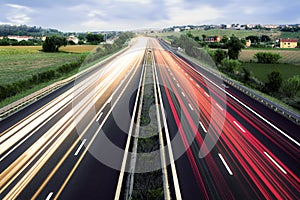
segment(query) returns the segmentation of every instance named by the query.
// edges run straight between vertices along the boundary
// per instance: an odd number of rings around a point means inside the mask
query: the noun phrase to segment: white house
[[[70,35],[67,39],[67,41],[72,41],[76,44],[78,44],[79,40],[76,36],[72,35]]]
[[[29,36],[10,36],[10,35],[6,38],[10,39],[14,39],[18,41],[19,42],[23,40],[28,41],[29,39],[33,39],[33,37]]]
[[[182,30],[180,28],[176,28],[175,27],[174,32],[180,32]]]

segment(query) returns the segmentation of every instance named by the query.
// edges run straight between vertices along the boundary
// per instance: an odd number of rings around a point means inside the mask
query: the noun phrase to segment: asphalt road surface
[[[135,107],[138,103],[139,90],[143,74],[145,55],[150,52],[153,56],[153,66],[162,116],[165,116],[164,132],[167,160],[171,160],[172,165],[168,165],[171,199],[298,199],[300,193],[299,164],[299,137],[300,127],[234,88],[226,86],[218,75],[207,71],[203,66],[195,64],[171,51],[159,40],[152,38],[138,37],[129,49],[106,64],[100,65],[91,73],[52,93],[28,107],[0,122],[0,199],[124,199],[126,176],[124,168],[128,163],[127,153],[132,147],[131,125],[134,123]]]

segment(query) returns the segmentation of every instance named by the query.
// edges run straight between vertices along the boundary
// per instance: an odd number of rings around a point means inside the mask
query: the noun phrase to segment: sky
[[[11,24],[16,25],[25,24],[31,26],[40,26],[44,28],[54,28],[65,32],[69,32],[73,31],[77,32],[115,30],[133,30],[151,28],[165,28],[177,25],[227,24],[237,23],[242,24],[291,24],[300,23],[300,0],[0,0],[0,24]]]

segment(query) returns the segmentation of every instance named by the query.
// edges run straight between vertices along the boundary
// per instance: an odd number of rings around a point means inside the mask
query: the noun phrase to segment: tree
[[[256,59],[257,59],[258,63],[262,63],[271,64],[278,63],[278,61],[281,57],[280,54],[276,53],[264,52],[259,52],[254,55],[255,60]]]
[[[65,37],[62,37],[54,35],[54,36],[47,37],[45,41],[43,43],[42,48],[43,46],[43,51],[46,52],[58,52],[60,47],[62,46],[66,46],[67,45],[67,41]]]
[[[261,42],[270,42],[271,40],[271,38],[267,35],[262,35],[261,38]]]
[[[220,65],[222,60],[226,58],[228,57],[226,56],[228,56],[226,51],[219,49],[217,49],[214,54],[213,56],[214,62],[215,60],[216,65]]]
[[[227,35],[224,35],[221,40],[220,42],[226,44],[227,43],[229,39]]]
[[[195,41],[199,42],[200,41],[200,37],[199,36],[195,36],[194,39]]]
[[[299,91],[300,93],[300,77],[299,75],[295,75],[282,83],[281,92],[285,97],[292,98],[296,96]]]
[[[275,71],[271,72],[271,73],[267,75],[268,79],[268,81],[265,85],[265,90],[267,93],[274,94],[279,91],[280,88],[282,83],[282,76],[280,72]]]
[[[228,49],[228,55],[230,59],[234,59],[234,60],[238,59],[239,55],[240,52],[243,47],[244,49],[244,44],[235,36],[233,34],[230,38],[230,39],[226,44],[226,45]]]
[[[245,82],[251,81],[250,80],[251,74],[250,70],[244,67],[242,69],[242,77]]]
[[[186,35],[191,38],[194,38],[193,33],[192,35],[191,31],[188,31]]]
[[[102,34],[87,34],[86,36],[87,42],[92,43],[90,44],[94,44],[96,45],[104,41],[104,38]]]
[[[221,63],[220,69],[225,72],[231,73],[232,74],[236,72],[240,67],[241,66],[241,62],[240,61],[226,58],[222,60]]]
[[[254,35],[249,35],[251,36],[247,36],[246,39],[246,40],[250,40],[251,42],[251,43],[255,44],[259,42],[260,42],[260,38],[259,37]]]

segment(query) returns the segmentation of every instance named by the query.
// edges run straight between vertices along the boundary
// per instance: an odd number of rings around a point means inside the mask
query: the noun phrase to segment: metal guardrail
[[[263,104],[276,112],[284,116],[298,124],[300,124],[300,116],[296,113],[285,108],[279,104],[276,103],[266,98],[246,87],[241,85],[235,81],[226,77],[222,76],[223,80],[228,84],[234,87],[242,92],[247,95]]]
[[[221,74],[221,78],[229,85],[230,85],[235,88],[247,95],[253,99],[263,104],[269,108],[289,119],[297,124],[300,124],[300,116],[296,113],[287,109],[280,105],[260,95],[254,91],[244,86],[243,86],[236,81]],[[187,58],[184,54],[179,53],[178,51],[173,48],[168,46],[165,42],[164,46],[167,46],[169,50],[170,51],[177,55],[186,59],[194,65],[198,66],[212,74],[216,75],[216,71],[210,67],[204,65],[200,66],[196,63]]]
[[[1,121],[6,118],[23,109],[32,104],[43,97],[70,83],[76,79],[86,74],[94,69],[100,65],[102,65],[108,62],[114,58],[118,56],[130,48],[131,44],[129,46],[109,57],[98,63],[97,63],[90,67],[84,70],[79,73],[72,76],[68,78],[54,83],[31,94],[4,107],[0,109],[0,121]]]

